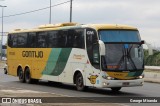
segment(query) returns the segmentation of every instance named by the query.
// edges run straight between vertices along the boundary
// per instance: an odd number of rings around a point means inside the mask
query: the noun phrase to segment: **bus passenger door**
[[[100,60],[99,47],[98,38],[95,30],[90,28],[89,28],[87,29],[86,30],[86,48],[88,56],[89,62],[87,59],[87,64],[85,65],[87,65],[85,70],[86,72],[86,84],[90,86],[95,86],[95,84],[99,84],[99,80],[97,80],[99,75],[100,75]]]

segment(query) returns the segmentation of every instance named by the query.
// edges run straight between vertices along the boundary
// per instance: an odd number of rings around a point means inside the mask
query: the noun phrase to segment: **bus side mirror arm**
[[[99,40],[100,52],[100,54],[101,56],[106,54],[105,51],[106,53],[105,46],[105,45],[103,41]]]

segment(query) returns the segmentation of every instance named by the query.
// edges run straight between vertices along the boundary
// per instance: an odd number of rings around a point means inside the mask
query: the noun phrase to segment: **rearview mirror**
[[[105,55],[106,54],[105,51],[105,43],[104,45],[103,41],[99,40],[100,51],[100,55]]]

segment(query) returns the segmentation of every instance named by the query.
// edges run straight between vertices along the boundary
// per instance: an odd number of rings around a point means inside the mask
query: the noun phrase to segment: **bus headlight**
[[[111,80],[114,78],[107,76],[107,78],[105,79]]]
[[[114,80],[114,78],[109,76],[101,76],[105,79],[110,80]]]
[[[109,80],[113,80],[115,79],[109,76],[108,75],[106,79]]]

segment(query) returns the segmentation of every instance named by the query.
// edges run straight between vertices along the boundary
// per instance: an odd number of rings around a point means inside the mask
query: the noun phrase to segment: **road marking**
[[[9,82],[11,81],[0,81],[0,83],[4,83]]]
[[[45,93],[47,92],[42,92],[30,90],[17,90],[13,89],[15,90],[0,90],[0,91],[10,93]]]
[[[72,96],[61,94],[54,93],[50,92],[46,92],[33,90],[27,90],[22,88],[14,87],[9,87],[12,89],[20,89],[18,90],[0,90],[0,91],[4,92],[17,93],[47,93],[59,96],[70,97],[75,97],[73,96]],[[0,86],[4,87],[5,86],[1,85]]]
[[[73,97],[75,96],[71,96],[62,94],[50,93],[52,94],[53,94],[60,96],[69,97]],[[49,93],[51,92],[47,92]]]
[[[132,105],[120,104],[118,105],[125,106],[130,106]],[[118,104],[117,102],[116,104]]]
[[[0,81],[1,82],[9,82],[7,81]]]

